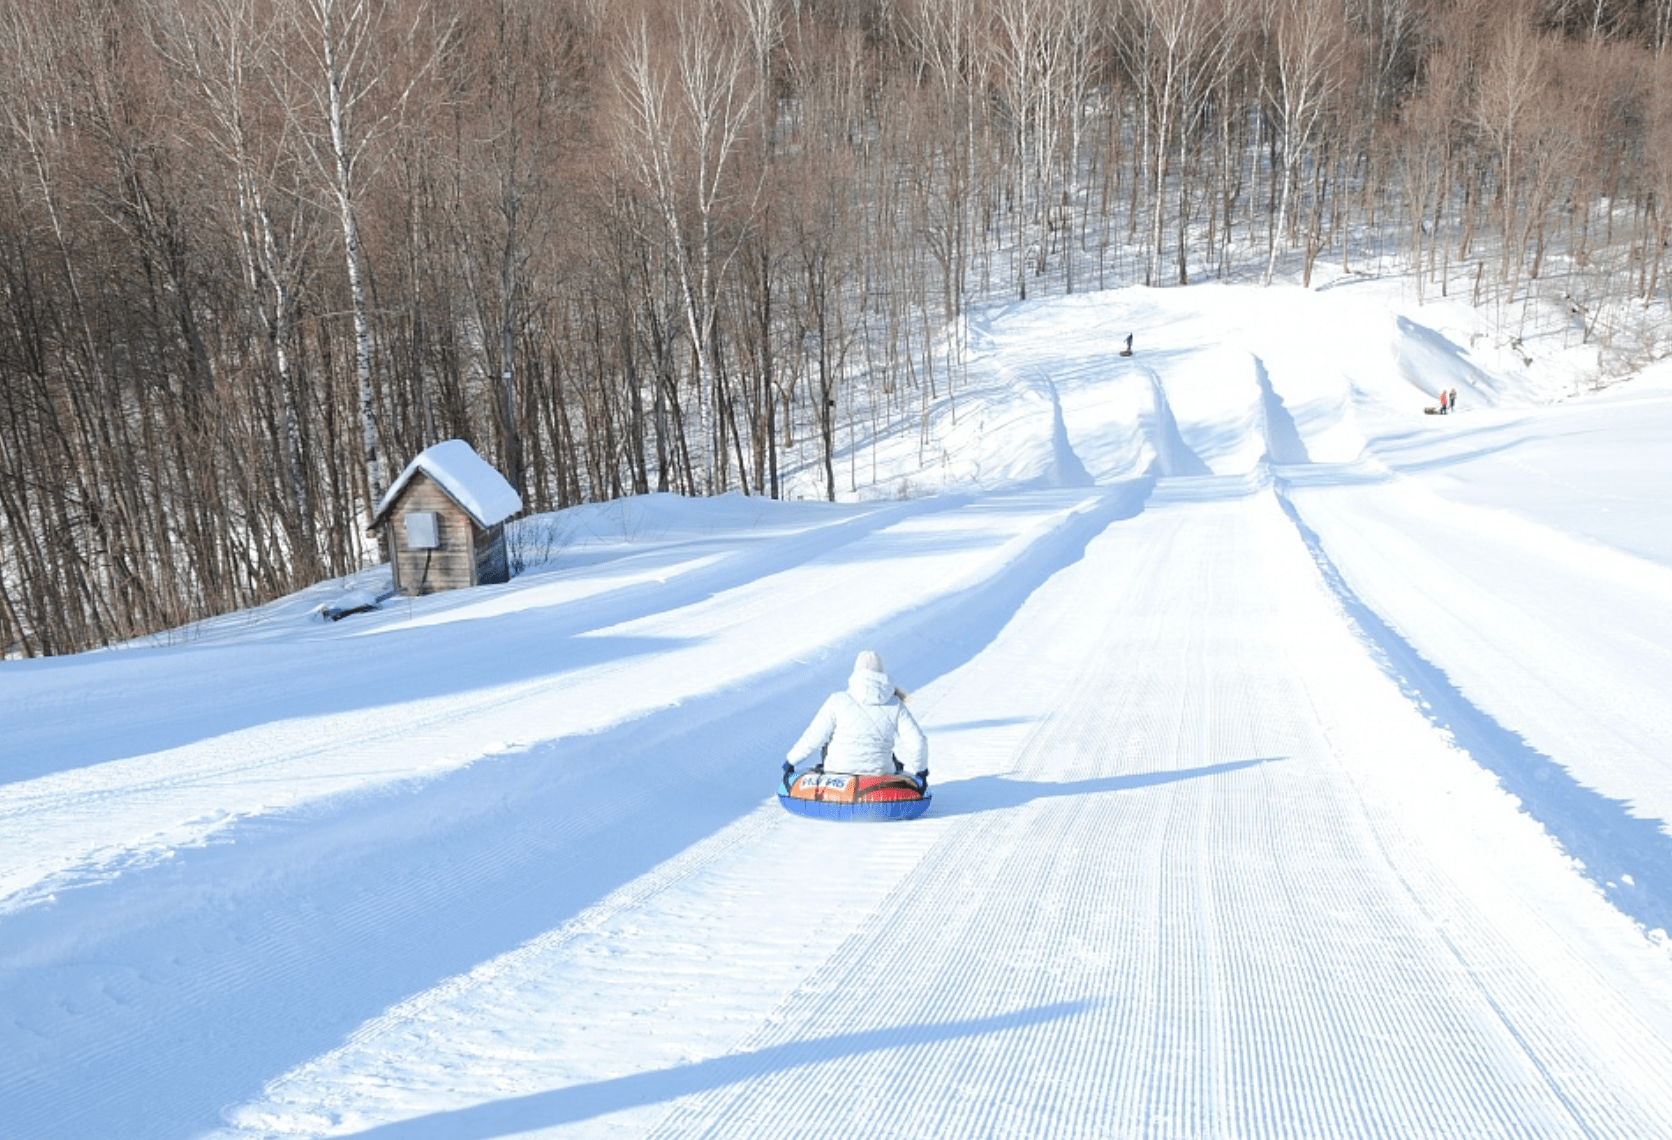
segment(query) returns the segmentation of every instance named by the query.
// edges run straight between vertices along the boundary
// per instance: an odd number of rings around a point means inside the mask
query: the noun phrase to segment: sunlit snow
[[[1123,289],[977,310],[953,391],[836,457],[841,502],[822,503],[822,467],[790,472],[791,500],[642,496],[510,524],[527,566],[507,584],[405,600],[329,623],[319,607],[386,588],[386,567],[141,645],[0,667],[0,1134],[8,1138],[974,1137],[1672,1136],[1672,370],[1660,366],[1596,392],[1573,345],[1498,346],[1465,306],[1403,302],[1390,287],[1347,279],[1326,288]],[[862,648],[879,651],[929,735],[935,807],[913,823],[845,826],[790,817],[774,800],[779,758]],[[1457,415],[1423,414],[1455,388]]]

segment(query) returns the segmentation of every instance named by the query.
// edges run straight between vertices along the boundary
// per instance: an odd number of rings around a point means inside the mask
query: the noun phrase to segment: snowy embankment
[[[867,443],[845,469],[876,474],[843,505],[645,498],[564,513],[559,556],[504,586],[404,602],[329,625],[308,614],[373,573],[197,630],[182,644],[0,666],[0,1127],[6,1137],[983,1136],[1672,1136],[1672,763],[1671,383],[1654,375],[1578,400],[1555,348],[1531,366],[1471,351],[1467,311],[1391,308],[1362,285],[1330,290],[1127,290],[992,310],[973,326],[969,375],[931,433]],[[861,647],[880,650],[930,735],[936,804],[923,820],[885,827],[819,825],[783,814],[770,795],[782,751]],[[1440,388],[1458,389],[1460,415],[1423,416]]]

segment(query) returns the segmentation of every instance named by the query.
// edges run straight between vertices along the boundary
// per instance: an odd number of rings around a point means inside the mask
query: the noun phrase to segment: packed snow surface
[[[843,502],[636,498],[515,523],[525,547],[549,552],[506,585],[407,600],[331,623],[319,607],[387,584],[381,569],[144,645],[0,669],[0,1136],[36,1138],[944,1137],[1672,1137],[1672,379],[1656,369],[1597,393],[1579,381],[1581,345],[1496,350],[1465,308],[1401,304],[1372,283],[1321,289],[1134,289],[992,308],[972,317],[967,368],[931,409],[837,457]],[[879,651],[930,737],[934,809],[913,823],[844,826],[791,817],[774,800],[780,757],[863,648]],[[819,498],[817,468],[796,475],[796,494]],[[1457,415],[1423,414],[1455,387]]]

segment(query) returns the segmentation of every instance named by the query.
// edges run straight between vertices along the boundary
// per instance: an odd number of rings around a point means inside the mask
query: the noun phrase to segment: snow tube
[[[784,788],[779,794],[780,803],[789,812],[810,818],[850,821],[885,821],[915,819],[928,810],[932,797],[914,779],[901,775],[855,775],[808,772],[790,781],[790,774],[786,772]]]

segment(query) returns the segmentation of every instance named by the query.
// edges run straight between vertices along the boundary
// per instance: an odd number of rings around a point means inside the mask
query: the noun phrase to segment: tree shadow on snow
[[[949,723],[925,722],[924,730],[933,736],[945,735],[960,732],[970,732],[1003,727],[1010,727],[1039,722],[1041,718],[1037,716],[1015,715]]]
[[[936,798],[932,813],[937,816],[959,816],[1019,807],[1037,800],[1132,790],[1227,774],[1284,759],[1280,757],[1265,757],[1190,768],[1146,772],[1069,782],[1028,781],[999,776],[984,776],[944,783],[931,789]]]
[[[1077,1016],[1091,1008],[1092,1002],[1074,1000],[1016,1012],[948,1023],[886,1027],[813,1040],[793,1042],[674,1067],[525,1095],[377,1126],[353,1135],[351,1140],[482,1140],[588,1120],[606,1114],[667,1101],[757,1079],[770,1074],[868,1053],[996,1034]]]

